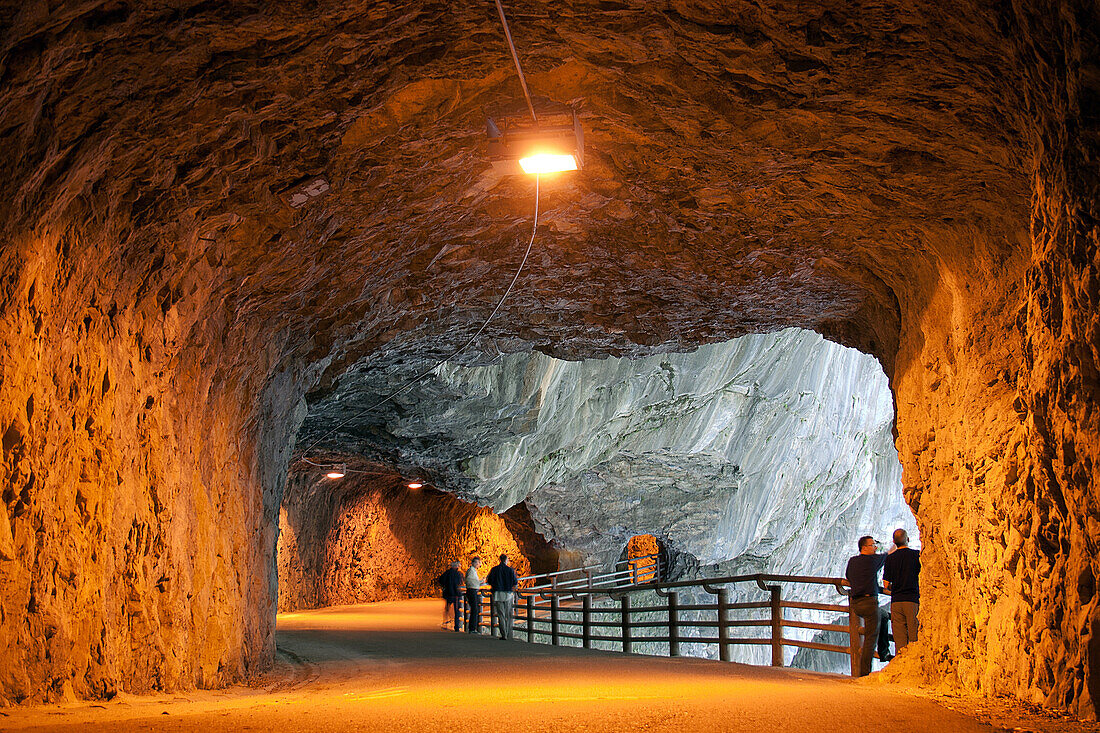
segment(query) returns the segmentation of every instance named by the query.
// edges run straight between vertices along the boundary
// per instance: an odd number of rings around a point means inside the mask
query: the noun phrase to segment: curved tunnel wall
[[[383,480],[350,476],[338,483],[317,477],[316,472],[293,475],[289,481],[280,515],[278,554],[280,611],[441,595],[435,580],[456,559],[465,573],[470,556],[482,557],[482,578],[502,554],[509,554],[510,563],[520,576],[557,571],[557,553],[536,531],[524,504],[519,504],[501,515],[432,489],[409,490],[399,479]]]
[[[507,92],[499,60],[460,42],[493,20],[456,13],[452,24],[434,23],[430,7],[398,33],[354,4],[297,14],[257,15],[251,6],[142,8],[117,13],[66,5],[41,15],[34,4],[5,8],[0,335],[3,512],[0,512],[0,692],[8,701],[225,684],[270,661],[275,610],[274,532],[304,393],[328,389],[333,373],[424,322],[443,340],[464,319],[422,296],[426,286],[445,303],[488,290],[495,262],[510,251],[526,193],[468,174],[443,196],[424,173],[454,154],[458,171],[473,169],[453,130],[475,129],[484,95]],[[569,3],[528,29],[550,52],[532,76],[548,94],[590,98],[595,150],[583,197],[562,189],[546,238],[556,246],[555,264],[534,259],[528,293],[554,293],[554,299],[519,296],[491,337],[520,340],[560,356],[688,345],[798,324],[877,354],[897,398],[899,448],[908,496],[925,539],[927,652],[898,671],[1092,714],[1099,669],[1095,486],[1099,484],[1096,6],[1086,2],[888,7],[865,19],[859,7],[840,3],[819,18],[773,3],[765,14],[674,2],[670,14],[624,23],[652,34],[644,57],[610,33],[582,42],[611,21],[589,7],[576,14]],[[354,183],[310,208],[295,209],[283,197],[298,181],[324,172],[334,184]],[[712,102],[680,130],[642,86]],[[805,113],[786,94],[812,92],[823,72],[846,104]],[[742,49],[736,63],[703,55],[730,50],[708,28],[738,29],[736,36],[770,40]],[[689,175],[654,173],[651,151],[676,151],[681,161],[708,160]],[[342,73],[340,43],[379,49],[360,76]],[[450,33],[463,77],[447,76],[455,65],[433,33]],[[472,249],[464,239],[499,222],[502,235]],[[263,50],[293,36],[305,44],[274,60]],[[574,32],[572,63],[557,67],[564,44],[556,26]],[[783,151],[815,166],[794,171],[768,152]],[[752,188],[728,186],[733,170],[759,175]],[[457,229],[449,242],[425,242],[414,233]],[[392,45],[437,50],[408,62]],[[443,140],[429,160],[409,142]],[[463,218],[447,206],[470,191]],[[576,217],[559,200],[587,202]],[[657,285],[642,295],[628,283],[643,280]]]

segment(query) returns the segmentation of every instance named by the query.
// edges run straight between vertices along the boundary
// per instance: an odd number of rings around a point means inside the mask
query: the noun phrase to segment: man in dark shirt
[[[499,563],[490,570],[487,580],[492,592],[492,605],[499,626],[501,639],[512,639],[514,590],[518,584],[518,577],[515,572],[508,564],[508,554],[500,554]]]
[[[884,587],[891,595],[891,620],[896,650],[898,654],[910,642],[918,639],[918,628],[920,553],[908,547],[909,540],[906,530],[898,528],[893,534],[893,541],[898,549],[889,555],[884,564]]]
[[[878,572],[882,568],[887,556],[877,553],[878,545],[872,536],[864,536],[859,539],[858,545],[859,553],[849,559],[845,574],[850,587],[850,604],[854,612],[861,618],[864,628],[861,653],[859,676],[869,675],[879,633]]]
[[[461,598],[463,583],[463,577],[459,569],[459,561],[453,561],[447,570],[437,579],[437,583],[442,587],[445,604],[443,625],[445,628],[450,620],[449,612],[453,611],[453,631],[461,631]]]

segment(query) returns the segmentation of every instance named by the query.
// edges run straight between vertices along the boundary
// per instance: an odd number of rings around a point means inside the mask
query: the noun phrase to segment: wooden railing
[[[730,662],[733,645],[770,645],[772,666],[784,666],[783,647],[803,648],[849,655],[853,677],[859,673],[860,621],[848,603],[847,583],[841,578],[758,574],[671,582],[630,583],[620,570],[602,575],[605,582],[574,586],[570,580],[518,589],[513,611],[513,632],[529,641],[561,645],[565,639],[577,640],[585,648],[591,648],[595,641],[618,645],[624,653],[631,653],[637,643],[666,643],[669,656],[680,656],[682,644],[717,645],[719,659]],[[787,599],[783,587],[831,586],[844,603],[823,603]],[[784,629],[804,629],[848,634],[848,643],[843,645],[786,637]],[[768,595],[762,600],[730,603],[728,586],[751,583]],[[814,611],[846,615],[847,624],[824,623],[787,617],[784,612]],[[681,603],[681,591],[701,591],[715,597],[712,603]],[[649,591],[665,602],[646,606],[635,605],[632,599]],[[730,612],[765,612],[753,618],[730,618]],[[491,632],[498,626],[494,611],[490,609],[489,627]],[[767,629],[767,635],[754,636],[744,629]],[[634,633],[643,629],[656,629],[658,634]],[[657,620],[638,618],[644,614],[660,616]],[[688,629],[700,629],[699,635],[684,632]]]

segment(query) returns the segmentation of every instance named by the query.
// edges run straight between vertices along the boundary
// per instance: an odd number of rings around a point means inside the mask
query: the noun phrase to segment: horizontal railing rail
[[[843,578],[765,574],[742,575],[681,581],[632,583],[638,575],[620,570],[518,589],[511,613],[514,633],[525,634],[528,642],[545,641],[558,646],[565,639],[576,640],[587,649],[595,642],[618,644],[623,652],[631,653],[637,643],[667,644],[669,656],[679,656],[683,644],[717,645],[720,660],[731,661],[731,648],[737,645],[771,646],[771,665],[784,666],[784,647],[848,654],[853,677],[859,674],[860,623],[848,601],[847,583]],[[844,603],[831,603],[785,599],[784,587],[831,586]],[[785,628],[847,634],[846,646],[784,635]],[[730,603],[728,585],[750,584],[768,595],[762,600]],[[846,624],[787,617],[794,612],[835,613],[846,617]],[[680,603],[680,591],[691,590],[714,596],[712,603]],[[636,606],[631,600],[644,593],[654,593],[663,603]],[[759,618],[730,618],[730,612],[768,611]],[[492,634],[499,626],[495,608],[489,603],[489,629]],[[653,636],[633,633],[651,628],[662,632]],[[754,629],[767,631],[762,636],[744,635]],[[664,618],[638,618],[639,614],[659,615]],[[596,606],[597,602],[615,603],[615,606]],[[654,579],[658,561],[653,558]],[[577,580],[587,581],[587,585],[573,584]],[[699,634],[684,633],[688,628]]]
[[[660,579],[660,564],[659,555],[653,554],[617,562],[609,566],[588,566],[542,574],[519,577],[519,587],[527,591],[542,590],[588,589],[594,586],[607,587],[617,587],[655,581]]]

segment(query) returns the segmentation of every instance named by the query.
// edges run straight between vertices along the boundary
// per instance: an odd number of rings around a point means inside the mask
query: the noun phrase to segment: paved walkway
[[[535,731],[860,731],[868,730],[949,733],[998,730],[930,701],[894,689],[827,675],[684,658],[668,659],[512,642],[439,630],[441,600],[413,600],[280,615],[278,668],[258,686],[155,697],[124,697],[108,702],[0,710],[0,730],[210,731],[449,731],[526,730]]]

